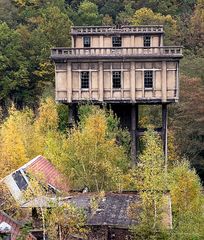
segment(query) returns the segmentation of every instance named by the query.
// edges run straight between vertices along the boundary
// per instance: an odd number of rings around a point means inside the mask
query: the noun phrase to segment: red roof
[[[22,225],[9,216],[4,212],[0,210],[0,224],[3,223],[9,224],[10,228],[9,230],[4,232],[5,231],[0,231],[0,233],[7,233],[11,234],[11,240],[16,240],[20,233],[20,229],[22,226]],[[26,238],[26,240],[38,240],[30,233],[29,232]]]
[[[32,173],[33,175],[37,175],[43,178],[44,181],[57,189],[61,191],[68,192],[69,188],[67,182],[62,174],[50,163],[47,159],[40,155],[35,158],[22,167],[25,171]]]

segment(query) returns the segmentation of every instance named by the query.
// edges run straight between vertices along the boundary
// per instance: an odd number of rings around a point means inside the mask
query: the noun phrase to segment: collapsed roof
[[[8,188],[15,200],[20,202],[21,204],[23,201],[23,192],[27,189],[30,182],[31,177],[33,177],[38,181],[42,182],[48,186],[52,191],[57,192],[68,192],[69,189],[64,177],[63,176],[47,159],[40,155],[35,158],[31,160],[27,163],[1,180],[0,182],[5,184]]]

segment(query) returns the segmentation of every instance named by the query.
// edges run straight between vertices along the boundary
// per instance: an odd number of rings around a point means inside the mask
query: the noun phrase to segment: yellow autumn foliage
[[[55,102],[50,97],[41,102],[38,112],[38,116],[36,118],[33,112],[29,109],[25,109],[21,111],[18,110],[13,106],[10,108],[8,117],[0,124],[0,168],[1,166],[0,178],[5,176],[12,171],[17,169],[23,165],[31,159],[39,155],[43,155],[46,149],[46,141],[49,132],[57,132],[58,122],[58,116]]]
[[[117,145],[114,138],[110,138],[106,136],[107,130],[107,122],[105,116],[106,114],[99,110],[94,113],[86,118],[82,129],[80,126],[73,129],[69,135],[67,141],[66,152],[66,156],[61,162],[61,168],[69,178],[73,186],[78,188],[82,188],[87,185],[91,190],[97,191],[116,189],[121,191],[122,185],[122,175],[127,169],[128,163],[128,159],[123,148],[123,147]]]
[[[170,44],[175,43],[176,39],[178,39],[179,35],[179,33],[177,23],[175,19],[173,19],[171,15],[163,15],[160,13],[154,13],[151,9],[147,8],[144,7],[136,11],[132,18],[131,23],[134,25],[164,25],[164,30],[166,35],[165,40],[166,44]]]
[[[29,156],[28,152],[30,152],[29,146],[30,140],[30,117],[32,113],[27,110],[21,112],[17,110],[12,106],[9,112],[9,116],[2,124],[0,128],[0,157],[1,161],[0,162],[1,172],[0,177],[4,176],[12,170],[16,169],[21,165],[25,163],[29,160]]]

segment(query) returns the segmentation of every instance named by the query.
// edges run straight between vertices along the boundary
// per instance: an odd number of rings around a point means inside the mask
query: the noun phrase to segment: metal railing
[[[148,48],[140,47],[133,47],[111,48],[53,48],[51,51],[51,58],[76,58],[81,57],[79,58],[88,57],[121,57],[125,56],[126,57],[131,56],[129,57],[146,56],[152,57],[163,56],[176,56],[181,57],[182,55],[182,47],[177,47],[174,46],[170,47],[152,47]]]
[[[161,25],[148,25],[144,26],[122,26],[118,28],[119,27],[113,26],[82,26],[72,27],[71,32],[71,34],[94,34],[101,33],[99,34],[108,33],[147,33],[155,33],[153,32],[159,33],[163,33],[163,26]]]

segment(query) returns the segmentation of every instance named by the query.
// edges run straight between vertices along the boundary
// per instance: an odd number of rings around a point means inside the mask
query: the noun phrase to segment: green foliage
[[[203,37],[204,28],[204,1],[202,0],[198,0],[194,11],[191,17],[190,22],[191,42],[192,41],[194,45],[196,50],[199,51],[201,50],[203,54],[204,40],[204,35]]]
[[[139,162],[132,174],[136,186],[139,191],[144,190],[140,192],[141,200],[141,205],[133,205],[131,211],[133,216],[136,209],[141,208],[142,210],[139,221],[140,221],[139,226],[132,227],[132,231],[135,239],[199,239],[197,240],[203,239],[204,229],[203,219],[204,217],[203,209],[204,203],[204,198],[202,194],[202,188],[200,180],[195,171],[191,169],[189,163],[185,160],[179,161],[181,162],[174,161],[168,171],[165,170],[164,164],[164,160],[161,141],[155,132],[149,129],[145,135],[144,142],[145,147],[139,158]],[[173,226],[172,230],[167,230],[168,225],[164,225],[165,219],[164,211],[165,201],[169,199],[170,196],[171,202],[173,218]],[[170,194],[163,194],[168,188]],[[138,217],[138,213],[136,213],[136,218]],[[155,215],[157,220],[155,223]],[[169,205],[166,210],[168,211]]]
[[[58,104],[57,106],[57,110],[59,119],[59,127],[58,125],[59,130],[61,130],[63,132],[67,131],[68,127],[69,127],[68,125],[68,121],[69,109],[66,105],[62,104]]]
[[[101,17],[99,14],[97,5],[87,0],[83,0],[85,1],[81,2],[80,6],[79,6],[75,21],[77,25],[90,25],[88,26],[95,25],[101,25],[102,18]]]
[[[138,219],[138,209],[142,209],[139,220],[139,224],[131,229],[135,239],[195,239],[199,240],[203,239],[204,233],[204,225],[203,221],[204,215],[203,211],[204,199],[202,192],[202,187],[198,176],[195,171],[191,169],[189,164],[186,160],[174,161],[171,166],[166,172],[164,165],[164,157],[163,157],[161,141],[155,132],[149,129],[145,135],[144,142],[145,147],[139,158],[139,162],[132,174],[132,180],[135,181],[135,185],[138,190],[144,190],[140,194],[141,200],[141,204],[132,204],[130,211],[132,217]],[[169,200],[171,199],[172,212],[173,216],[173,228],[168,230],[169,209]],[[169,194],[165,193],[168,188]]]
[[[84,121],[83,128],[79,127],[75,127],[70,133],[67,140],[66,153],[66,158],[61,163],[61,167],[66,175],[70,178],[70,182],[76,187],[81,188],[85,185],[89,187],[89,189],[97,191],[115,189],[120,190],[122,187],[122,174],[127,171],[128,163],[128,159],[122,146],[118,146],[115,141],[115,138],[111,137],[111,132],[109,132],[108,127],[107,119],[104,111],[100,110],[96,110],[93,114],[88,116]]]
[[[202,80],[204,85],[204,73],[203,69],[204,63],[204,53],[202,53],[202,48],[199,53],[199,55],[197,55],[191,51],[187,51],[184,58],[181,61],[181,66],[180,64],[182,74],[190,77],[193,78],[195,77],[203,79]]]
[[[203,109],[204,99],[204,86],[201,79],[196,78],[192,78],[184,76],[181,76],[181,93],[180,102],[176,106],[172,106],[170,110],[169,115],[171,126],[175,133],[177,137],[176,141],[181,155],[186,156],[193,162],[196,160],[204,147],[204,144],[202,140],[203,128],[204,121],[202,117],[204,113],[204,107]]]
[[[141,206],[132,206],[134,213],[134,208],[141,208],[142,210],[139,216],[139,225],[132,228],[133,236],[134,234],[135,239],[162,239],[161,236],[163,236],[164,232],[163,228],[168,226],[162,226],[164,225],[162,217],[163,211],[164,211],[165,199],[164,193],[167,188],[167,173],[165,169],[165,163],[161,140],[157,133],[153,131],[151,127],[150,127],[145,134],[143,138],[144,146],[144,150],[139,156],[139,161],[134,170],[133,171],[133,179],[135,183],[136,188],[139,192],[141,200]]]
[[[196,170],[191,170],[189,163],[184,160],[179,163],[175,164],[169,175],[169,188],[171,193],[172,205],[173,217],[173,221],[174,226],[173,230],[170,234],[171,238],[169,239],[196,239],[201,240],[204,236],[204,217],[203,208],[204,200],[202,192],[202,188],[200,180],[195,171]]]
[[[111,139],[111,138],[115,138],[118,145],[119,145],[123,146],[127,154],[131,153],[130,152],[130,143],[131,139],[129,131],[126,129],[122,129],[120,126],[120,119],[114,114],[112,110],[107,110],[104,106],[103,110],[106,117],[107,122],[107,126],[108,130],[107,132],[108,136],[107,137]],[[80,124],[83,128],[83,126],[85,119],[93,114],[95,114],[99,109],[99,107],[87,104],[85,105],[81,105],[79,108],[79,116]]]
[[[4,105],[8,102],[9,98],[16,102],[16,101],[20,101],[20,102],[24,101],[26,97],[23,93],[23,89],[29,84],[28,73],[28,64],[25,58],[22,53],[23,49],[21,43],[21,39],[19,34],[14,30],[9,28],[6,23],[0,23],[0,77],[1,75],[0,82],[0,103]]]
[[[88,232],[88,228],[85,226],[86,220],[85,214],[84,211],[71,204],[65,203],[61,204],[58,202],[54,203],[50,203],[50,207],[45,213],[46,231],[49,238],[49,239],[54,240],[58,238],[60,235],[61,239],[67,239],[71,235],[77,235],[86,239],[86,236]]]
[[[177,23],[175,19],[173,19],[171,15],[163,15],[159,13],[154,13],[151,9],[145,8],[141,8],[135,12],[132,18],[131,23],[134,25],[164,25],[164,30],[166,34],[165,41],[165,42],[168,46],[170,44],[174,44],[178,41],[179,37],[179,33]]]
[[[4,22],[8,24],[7,25],[14,28],[17,24],[18,18],[18,10],[14,5],[11,0],[1,0],[0,3],[0,22]]]
[[[127,25],[131,23],[131,17],[132,17],[134,13],[134,8],[133,10],[132,5],[131,3],[127,3],[129,4],[125,5],[125,7],[124,11],[119,12],[119,13],[116,18],[116,22],[120,24]]]
[[[32,229],[32,225],[31,222],[29,222],[27,223],[21,227],[20,231],[20,235],[18,237],[17,235],[17,240],[25,240],[28,235]]]

